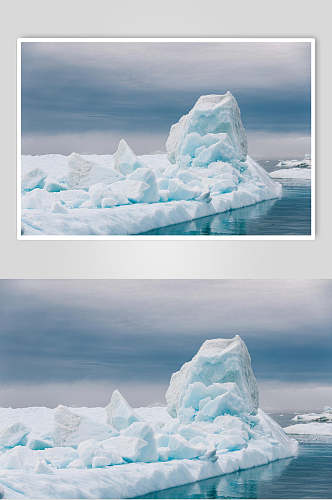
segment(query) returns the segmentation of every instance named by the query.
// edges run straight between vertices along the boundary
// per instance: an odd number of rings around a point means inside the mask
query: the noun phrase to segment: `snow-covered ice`
[[[312,422],[311,423],[297,424],[289,426],[284,429],[287,434],[303,435],[320,436],[332,436],[332,423]]]
[[[270,173],[270,177],[277,179],[290,179],[307,180],[311,180],[311,162],[310,155],[307,154],[303,160],[286,160],[280,161],[276,166],[280,168]]]
[[[322,423],[331,422],[332,424],[332,408],[326,405],[320,413],[314,413],[298,414],[293,417],[292,420],[296,422],[300,422],[304,423],[311,422],[324,422]]]
[[[23,155],[21,196],[22,214],[22,234],[27,235],[116,235],[137,234],[153,229],[255,204],[262,201],[281,197],[282,186],[270,177],[261,166],[248,156],[246,135],[241,119],[240,110],[234,97],[228,92],[224,95],[209,95],[201,96],[191,110],[172,126],[166,144],[167,154],[161,154],[137,156],[123,138],[114,155],[81,155],[76,153],[66,156],[54,154],[38,156]]]
[[[61,405],[55,409],[45,408],[0,408],[0,490],[5,498],[128,498],[142,495],[146,493],[265,464],[280,459],[293,456],[297,453],[297,442],[286,435],[279,425],[258,408],[258,391],[247,348],[239,336],[232,339],[207,340],[195,356],[172,376],[167,395],[167,406],[159,407],[132,408],[118,390],[114,392],[107,408],[67,408]],[[48,441],[49,447],[30,447],[30,435]]]
[[[305,159],[299,160],[294,159],[292,160],[282,160],[275,166],[282,168],[292,168],[290,169],[297,168],[311,168],[311,159],[310,154],[306,154],[304,158]]]
[[[310,180],[311,178],[311,169],[307,168],[286,168],[288,169],[283,169],[274,171],[270,173],[271,178],[282,179],[293,179]]]
[[[327,406],[319,413],[314,413],[298,414],[293,417],[292,420],[299,423],[289,426],[284,429],[287,434],[291,434],[304,436],[308,436],[314,439],[314,440],[318,437],[332,437],[332,407]]]

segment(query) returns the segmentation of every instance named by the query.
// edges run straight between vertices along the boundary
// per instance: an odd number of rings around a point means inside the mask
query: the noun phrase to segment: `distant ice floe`
[[[311,162],[310,155],[305,155],[305,158],[302,160],[284,160],[279,162],[276,166],[281,168],[277,170],[270,173],[270,177],[277,179],[286,179],[311,180]]]
[[[292,420],[300,423],[293,425],[289,426],[284,429],[287,434],[291,434],[311,437],[314,440],[321,437],[328,437],[332,438],[332,407],[326,406],[321,413],[315,413],[299,414],[294,416]]]
[[[234,97],[228,92],[224,95],[209,95],[201,96],[191,110],[172,126],[166,144],[167,154],[136,156],[125,140],[121,139],[117,151],[112,155],[82,155],[73,153],[67,157],[62,155],[22,156],[22,233],[26,235],[116,235],[137,234],[156,228],[255,204],[262,201],[281,197],[282,186],[271,179],[264,169],[248,156],[246,134],[241,121],[240,110]]]
[[[258,390],[247,348],[239,336],[229,339],[207,340],[194,357],[172,376],[166,396],[167,407],[132,408],[117,389],[106,408],[70,408],[60,405],[56,409],[42,408],[0,408],[0,492],[6,498],[127,498],[139,496],[147,493],[265,464],[296,455],[298,443],[286,435],[279,425],[258,407]]]

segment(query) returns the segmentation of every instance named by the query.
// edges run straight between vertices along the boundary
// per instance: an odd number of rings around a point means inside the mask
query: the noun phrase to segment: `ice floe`
[[[211,95],[201,96],[190,111],[172,126],[166,144],[167,154],[137,156],[124,139],[120,141],[117,151],[112,155],[83,155],[73,153],[67,157],[62,155],[22,156],[22,233],[26,235],[116,235],[137,234],[153,229],[255,204],[262,201],[281,197],[282,186],[270,177],[247,153],[247,140],[238,105],[232,94],[228,92],[224,95]]]
[[[258,391],[247,348],[239,336],[229,339],[207,340],[195,356],[173,375],[167,393],[167,406],[159,407],[132,408],[118,390],[114,392],[107,408],[71,408],[60,406],[55,409],[43,408],[0,408],[0,490],[5,498],[130,498],[154,491],[269,463],[276,460],[293,456],[297,453],[297,442],[286,435],[279,425],[258,407]],[[48,447],[29,446],[30,435],[45,441]]]
[[[270,173],[270,177],[277,179],[286,179],[311,180],[311,162],[310,155],[307,154],[303,160],[284,160],[279,162],[276,166],[280,168]]]

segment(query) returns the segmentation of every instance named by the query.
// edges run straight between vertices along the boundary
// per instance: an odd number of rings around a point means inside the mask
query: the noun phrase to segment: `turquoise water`
[[[299,455],[295,458],[277,461],[267,465],[214,478],[149,494],[141,498],[196,499],[201,498],[208,499],[216,498],[225,499],[233,498],[238,499],[289,499],[312,498],[321,499],[332,498],[332,443],[316,442],[308,442],[302,441],[299,446]],[[274,416],[283,425],[287,425],[289,418]]]
[[[255,205],[231,211],[186,222],[148,231],[144,235],[291,235],[311,235],[311,192],[310,181],[292,180],[279,180],[283,185],[283,195],[281,199],[264,201]],[[261,163],[268,172],[276,169],[276,162]]]

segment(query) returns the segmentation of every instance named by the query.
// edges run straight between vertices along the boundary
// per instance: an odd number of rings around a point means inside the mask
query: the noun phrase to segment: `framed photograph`
[[[315,239],[315,40],[310,38],[24,38],[17,41],[17,81],[17,234],[18,239],[295,239],[310,240]]]
[[[1,308],[4,312],[0,326],[1,341],[0,360],[0,499],[116,499],[133,498],[174,499],[328,499],[332,488],[331,464],[332,452],[332,339],[331,280],[104,280],[22,280],[0,280]]]

